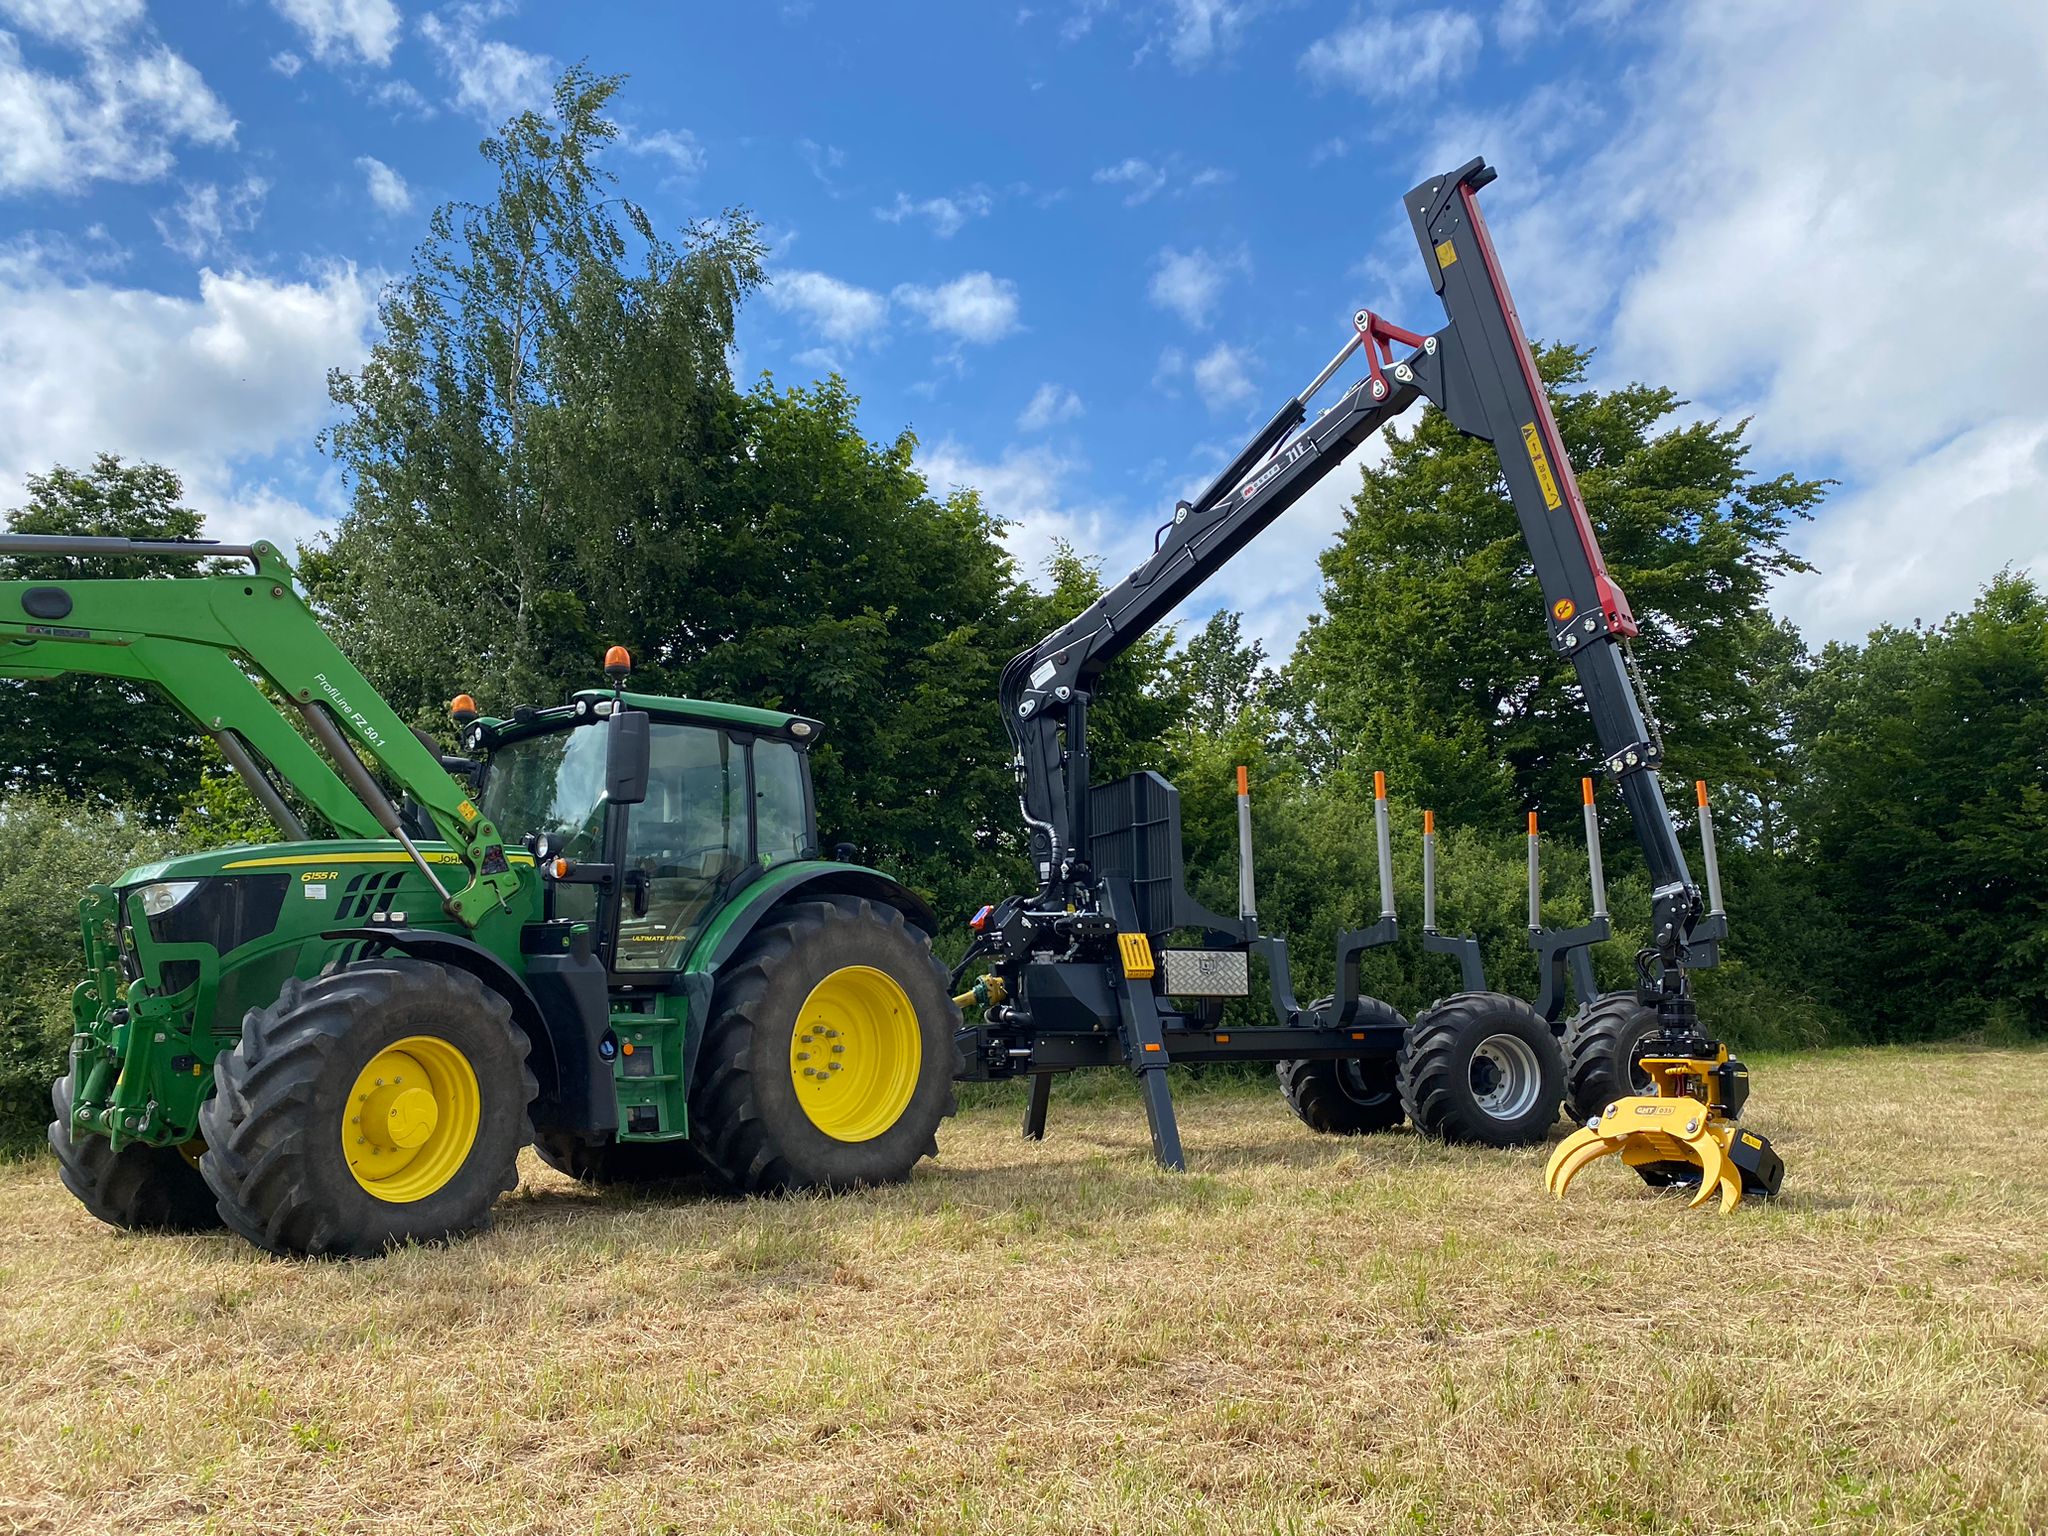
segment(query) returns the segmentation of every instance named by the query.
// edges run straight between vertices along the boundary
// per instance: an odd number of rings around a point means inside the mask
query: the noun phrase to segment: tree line
[[[1014,785],[995,697],[1001,664],[1094,599],[1105,575],[1085,551],[1055,550],[1045,570],[1021,570],[972,489],[935,493],[917,469],[912,435],[869,441],[844,380],[741,386],[730,369],[736,316],[764,278],[757,225],[743,210],[666,235],[617,190],[603,159],[616,80],[573,68],[557,84],[552,115],[522,114],[482,146],[498,180],[491,200],[437,210],[410,269],[382,296],[380,338],[363,367],[330,376],[335,415],[322,443],[348,477],[352,501],[329,538],[297,551],[301,582],[339,642],[404,715],[445,734],[447,698],[467,690],[493,713],[588,686],[605,645],[632,649],[636,688],[788,708],[828,723],[813,757],[826,844],[845,839],[928,895],[949,922],[1024,883]],[[1767,604],[1773,585],[1805,571],[1786,538],[1824,499],[1827,483],[1751,465],[1744,422],[1691,421],[1670,388],[1589,386],[1587,351],[1550,343],[1537,362],[1610,566],[1643,623],[1635,659],[1668,741],[1667,782],[1712,786],[1734,934],[1702,997],[1714,1025],[1748,1045],[2048,1034],[2048,600],[2025,574],[2001,574],[1967,613],[1813,651]],[[1262,918],[1291,937],[1302,991],[1328,979],[1331,938],[1378,909],[1369,831],[1373,769],[1393,780],[1403,916],[1418,928],[1419,810],[1433,808],[1442,830],[1442,926],[1479,935],[1497,986],[1529,991],[1521,816],[1533,808],[1553,827],[1545,916],[1562,924],[1590,913],[1575,811],[1592,741],[1570,669],[1546,644],[1540,597],[1493,454],[1432,411],[1388,434],[1323,562],[1322,604],[1288,657],[1271,657],[1224,611],[1187,636],[1151,636],[1104,677],[1090,732],[1099,777],[1156,767],[1181,785],[1191,883],[1224,910],[1235,893],[1234,766],[1252,769]],[[0,877],[10,988],[0,1032],[0,1137],[36,1124],[65,1033],[78,888],[154,851],[273,835],[230,774],[168,705],[118,682],[0,682],[0,817],[16,854]],[[202,529],[170,470],[106,456],[32,478],[11,530],[190,538]],[[1625,821],[1602,819],[1618,936],[1596,956],[1604,985],[1625,985],[1650,894]],[[1449,963],[1404,943],[1368,959],[1367,982],[1408,1009],[1456,987]],[[0,560],[2,577],[102,574],[89,561]]]

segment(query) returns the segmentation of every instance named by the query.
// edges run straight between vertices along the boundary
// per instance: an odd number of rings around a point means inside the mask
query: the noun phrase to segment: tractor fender
[[[700,937],[686,966],[690,972],[716,972],[741,946],[761,919],[774,907],[794,898],[851,894],[896,909],[913,925],[930,937],[937,937],[938,921],[930,906],[916,893],[884,873],[867,867],[827,860],[801,860],[774,869],[737,891]]]
[[[555,1039],[534,995],[523,978],[492,951],[466,936],[433,929],[386,927],[360,927],[322,932],[322,939],[335,943],[359,942],[373,949],[391,949],[413,958],[430,960],[474,974],[484,985],[506,997],[516,1021],[531,1043],[530,1065],[539,1084],[542,1102],[558,1095],[561,1077]]]

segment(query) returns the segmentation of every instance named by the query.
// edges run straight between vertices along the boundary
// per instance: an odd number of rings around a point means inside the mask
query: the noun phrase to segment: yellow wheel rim
[[[921,1067],[922,1041],[915,1009],[897,980],[879,969],[855,964],[830,973],[814,987],[798,1012],[790,1046],[790,1071],[799,1104],[815,1127],[835,1140],[858,1143],[880,1136],[899,1120],[915,1091]]]
[[[462,1052],[442,1038],[414,1035],[383,1049],[360,1071],[349,1093],[341,1133],[344,1155],[355,1180],[372,1195],[391,1203],[411,1203],[427,1197],[445,1186],[461,1167],[476,1139],[481,1121],[481,1095],[476,1074]]]

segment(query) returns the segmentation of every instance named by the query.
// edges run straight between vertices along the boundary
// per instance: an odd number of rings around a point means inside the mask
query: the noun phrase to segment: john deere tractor
[[[735,1193],[842,1187],[900,1181],[928,1153],[952,1104],[958,1012],[929,947],[936,920],[918,896],[880,871],[821,856],[807,757],[821,724],[787,713],[625,691],[630,659],[614,647],[605,686],[491,719],[460,698],[461,759],[415,734],[338,650],[296,592],[292,570],[273,547],[11,535],[0,550],[18,557],[181,556],[210,562],[205,573],[172,580],[52,579],[0,583],[0,676],[106,675],[155,685],[213,740],[281,830],[284,841],[173,858],[90,888],[80,907],[88,978],[76,989],[68,1071],[54,1083],[50,1138],[68,1188],[100,1219],[123,1228],[229,1228],[279,1253],[353,1255],[459,1234],[483,1224],[529,1139],[552,1166],[589,1181],[636,1183],[696,1175]]]

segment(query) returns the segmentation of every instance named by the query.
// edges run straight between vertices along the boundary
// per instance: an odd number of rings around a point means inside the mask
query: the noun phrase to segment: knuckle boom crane
[[[1201,909],[1183,889],[1177,793],[1156,773],[1091,786],[1088,738],[1090,694],[1100,674],[1380,428],[1426,400],[1460,431],[1493,444],[1542,590],[1550,645],[1572,663],[1592,720],[1602,770],[1619,786],[1652,881],[1651,941],[1639,959],[1638,1001],[1655,1023],[1609,1074],[1622,1085],[1648,1078],[1656,1094],[1618,1100],[1560,1148],[1547,1178],[1559,1194],[1582,1163],[1617,1150],[1653,1183],[1699,1175],[1701,1201],[1719,1187],[1729,1209],[1747,1192],[1774,1193],[1783,1168],[1762,1137],[1733,1128],[1748,1081],[1722,1044],[1702,1035],[1687,970],[1713,961],[1726,920],[1705,910],[1657,776],[1663,753],[1624,648],[1639,629],[1626,597],[1607,570],[1475,196],[1497,173],[1479,158],[1410,190],[1404,202],[1447,324],[1424,336],[1361,309],[1342,348],[1159,533],[1152,555],[1080,615],[1007,663],[999,684],[1037,890],[982,910],[960,977],[981,957],[994,964],[959,1001],[983,1005],[983,1022],[961,1031],[968,1076],[1032,1076],[1026,1135],[1042,1136],[1051,1077],[1076,1066],[1126,1064],[1140,1081],[1158,1161],[1185,1166],[1164,1070],[1169,1060],[1272,1059],[1336,1071],[1357,1129],[1396,1096],[1420,1130],[1500,1145],[1541,1141],[1556,1115],[1564,1062],[1550,1026],[1515,998],[1464,993],[1409,1024],[1388,1007],[1357,995],[1357,953],[1396,932],[1390,895],[1379,925],[1338,936],[1338,994],[1306,1009],[1293,1000],[1283,940],[1259,934],[1247,887],[1236,919]],[[1246,992],[1249,955],[1266,959],[1278,1025],[1231,1032],[1180,999]],[[1367,372],[1312,420],[1309,405],[1356,352]],[[1204,933],[1203,949],[1167,947],[1171,933]]]

